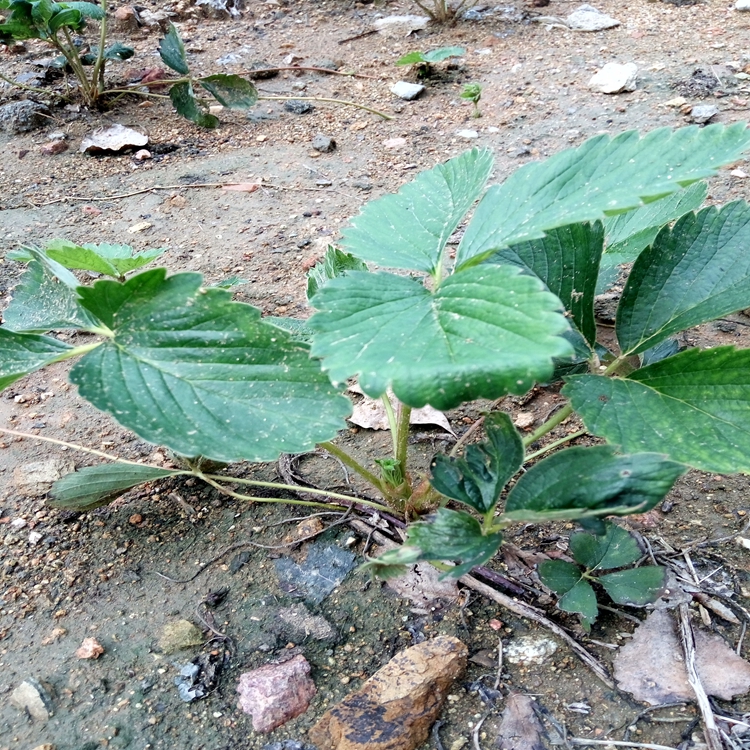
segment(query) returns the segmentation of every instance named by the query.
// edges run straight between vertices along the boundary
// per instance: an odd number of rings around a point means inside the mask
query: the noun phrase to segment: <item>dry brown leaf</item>
[[[542,738],[544,730],[534,710],[534,700],[526,695],[518,693],[512,693],[508,696],[498,732],[497,743],[498,750],[545,750],[545,745]]]
[[[381,399],[373,399],[363,394],[361,388],[356,384],[349,387],[349,391],[362,395],[362,401],[353,405],[353,413],[347,420],[365,429],[382,430],[388,429],[389,425],[386,411]],[[451,434],[455,435],[447,419],[443,413],[428,405],[419,409],[413,409],[410,416],[410,424],[436,425],[441,427]],[[394,409],[399,405],[395,396],[389,392],[389,398]]]
[[[654,705],[671,702],[695,700],[695,695],[688,681],[682,650],[671,616],[665,610],[655,610],[636,630],[631,641],[620,650],[614,661],[614,676],[620,688],[632,694],[636,699]],[[696,627],[695,632],[696,666],[699,677],[707,693],[726,700],[750,690],[750,663],[739,657],[721,637],[709,635]]]
[[[250,193],[256,191],[260,185],[257,183],[237,183],[235,184],[227,184],[222,186],[222,189],[228,191],[246,192]]]

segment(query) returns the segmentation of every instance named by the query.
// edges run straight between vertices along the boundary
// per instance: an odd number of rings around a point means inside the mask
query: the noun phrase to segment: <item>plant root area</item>
[[[257,82],[261,95],[340,98],[392,114],[392,121],[348,106],[317,102],[304,115],[276,100],[260,101],[250,113],[222,110],[217,130],[202,130],[178,117],[165,99],[123,98],[104,111],[86,111],[72,100],[52,108],[48,125],[27,134],[0,134],[0,311],[5,307],[23,268],[3,256],[20,245],[61,237],[81,243],[126,242],[138,249],[165,246],[169,271],[201,271],[210,285],[239,276],[234,296],[270,315],[306,317],[306,271],[368,200],[396,190],[420,171],[476,145],[495,151],[495,183],[519,166],[578,144],[596,133],[688,125],[693,105],[716,104],[714,121],[729,123],[748,118],[750,87],[740,74],[749,62],[748,16],[717,0],[682,5],[661,2],[597,0],[596,7],[621,21],[620,27],[593,33],[575,32],[536,15],[566,17],[579,3],[553,0],[548,7],[477,8],[477,13],[451,27],[430,27],[410,36],[363,35],[379,16],[416,12],[409,3],[363,4],[334,0],[254,3],[239,18],[171,5],[195,74],[242,73],[258,61],[273,67],[333,65],[352,76],[290,70]],[[462,587],[447,599],[409,598],[357,571],[357,564],[376,551],[377,539],[334,514],[303,520],[311,512],[277,504],[250,504],[222,496],[193,480],[167,480],[136,488],[107,506],[81,514],[55,510],[18,479],[24,466],[53,460],[81,468],[96,458],[26,438],[0,435],[0,750],[123,748],[185,750],[257,749],[282,740],[304,740],[311,725],[399,651],[435,634],[457,635],[469,647],[469,669],[449,694],[438,729],[422,748],[495,748],[507,697],[513,691],[535,696],[548,741],[572,748],[587,740],[703,747],[701,715],[691,702],[649,712],[629,695],[607,686],[549,629]],[[750,609],[749,548],[743,545],[750,495],[748,478],[691,472],[652,513],[622,521],[642,536],[651,552],[716,600]],[[139,440],[82,401],[66,379],[67,366],[57,365],[15,383],[0,395],[0,426],[97,448],[124,458],[169,464],[168,452]],[[575,618],[558,611],[535,577],[534,562],[565,554],[573,524],[510,529],[507,549],[489,567],[515,581],[522,598],[568,630],[608,669],[646,611],[612,606],[585,635]],[[236,704],[238,675],[291,653],[304,653],[318,691],[306,712],[268,735],[256,733]],[[353,571],[319,601],[280,574],[280,561],[303,566],[313,546],[338,548],[356,555]],[[467,49],[463,58],[438,64],[421,98],[407,103],[391,95],[390,86],[411,74],[393,63],[407,52],[457,45]],[[148,134],[150,158],[136,159],[134,152],[92,156],[77,150],[85,134],[118,122]],[[112,38],[137,48],[134,59],[110,65],[108,75],[119,82],[158,66],[158,29],[112,27]],[[740,313],[682,336],[689,346],[750,345],[750,317]],[[318,487],[350,492],[360,489],[335,459],[313,454],[294,462],[294,471]],[[552,411],[560,396],[540,389],[498,405],[529,431]],[[637,90],[609,96],[588,89],[590,77],[607,62],[637,63]],[[748,655],[742,615],[729,622],[708,606],[691,606],[692,621]],[[46,721],[34,720],[10,700],[14,689],[31,678],[48,691],[54,712]],[[174,679],[193,660],[220,665],[201,699],[183,702]],[[31,41],[0,55],[0,73],[13,80],[50,55],[42,43]],[[358,457],[368,461],[389,453],[387,433],[353,427],[338,439]],[[712,203],[747,197],[750,168],[737,163],[709,182]],[[422,468],[452,440],[440,427],[414,426],[410,450]],[[335,631],[324,638],[281,623],[279,612],[302,603]],[[203,643],[168,652],[163,629],[178,620],[190,620],[202,633]],[[527,640],[552,640],[556,648],[537,662],[497,658]],[[714,702],[714,712],[741,722],[750,711],[748,698]],[[481,403],[447,414],[458,437],[479,418]],[[237,465],[228,471],[254,479],[279,480],[277,465]],[[466,83],[481,83],[480,119],[460,93]],[[81,658],[76,652],[89,637],[104,649],[97,658]],[[50,134],[63,132],[68,150],[45,153]],[[316,134],[334,139],[336,148],[324,153],[312,147]],[[548,437],[556,440],[581,426],[572,418]],[[253,191],[223,191],[222,184],[256,183]],[[743,734],[724,723],[737,747],[747,747]],[[6,102],[22,96],[6,86],[0,93]],[[63,92],[59,78],[36,85]]]

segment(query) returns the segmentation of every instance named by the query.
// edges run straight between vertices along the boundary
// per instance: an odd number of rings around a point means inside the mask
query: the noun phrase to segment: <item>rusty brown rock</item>
[[[316,692],[315,685],[309,677],[310,665],[302,655],[298,654],[288,661],[277,664],[268,664],[241,675],[237,689],[239,696],[239,706],[244,712],[253,715],[253,730],[260,732],[269,732],[306,711],[312,698]]]
[[[465,670],[467,659],[467,648],[459,639],[447,636],[439,636],[401,652],[363,684],[359,690],[349,695],[337,706],[327,712],[309,733],[310,740],[322,750],[412,750],[427,739],[431,726],[440,713],[451,685]]]

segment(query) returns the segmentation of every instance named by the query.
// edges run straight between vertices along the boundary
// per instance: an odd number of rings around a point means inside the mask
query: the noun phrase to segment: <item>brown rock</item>
[[[81,646],[77,649],[76,654],[77,658],[82,659],[96,659],[104,653],[104,649],[95,638],[85,638],[83,641]]]
[[[279,664],[268,664],[250,672],[241,675],[237,689],[240,696],[238,704],[243,711],[253,716],[253,729],[259,732],[269,732],[306,711],[312,698],[316,692],[315,685],[309,677],[310,665],[302,655],[298,654],[291,659]]]
[[[439,636],[401,652],[363,684],[361,688],[325,714],[309,733],[310,740],[322,750],[411,750],[426,740],[432,724],[440,713],[450,686],[465,670],[467,659],[467,648],[460,640],[447,636]]]
[[[136,11],[131,6],[123,6],[118,8],[114,12],[114,26],[116,30],[122,33],[133,32],[138,30],[140,26],[138,17]]]
[[[41,149],[42,155],[57,155],[63,153],[69,149],[68,145],[65,140],[57,139],[43,146]]]

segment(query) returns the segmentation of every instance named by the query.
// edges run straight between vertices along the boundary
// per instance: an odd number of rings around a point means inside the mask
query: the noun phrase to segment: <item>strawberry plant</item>
[[[643,554],[635,537],[615,524],[607,523],[603,534],[598,535],[582,532],[572,534],[569,541],[570,552],[577,564],[562,560],[546,560],[539,565],[539,576],[542,582],[559,596],[558,606],[561,610],[578,614],[583,627],[587,632],[598,615],[597,597],[592,583],[600,584],[616,604],[641,606],[654,601],[662,594],[666,583],[666,570],[660,566],[645,566],[623,569],[636,563]],[[614,571],[598,575],[602,571]]]
[[[318,446],[337,456],[381,493],[378,502],[317,490],[322,499],[343,504],[359,502],[401,514],[409,520],[435,507],[438,511],[409,525],[405,544],[369,563],[378,574],[389,575],[418,560],[433,561],[456,577],[491,558],[501,545],[505,528],[514,523],[571,519],[607,539],[602,518],[652,509],[689,467],[717,473],[750,472],[750,351],[728,347],[683,349],[676,337],[686,330],[750,306],[750,205],[742,201],[697,210],[706,194],[701,181],[750,149],[750,134],[743,124],[596,136],[580,146],[523,166],[501,183],[484,190],[493,165],[490,152],[474,149],[422,173],[398,192],[368,203],[343,233],[343,250],[332,248],[310,275],[308,295],[315,312],[308,321],[262,318],[258,309],[232,300],[228,290],[204,287],[199,274],[117,267],[111,277],[84,287],[68,268],[102,271],[94,252],[75,251],[76,262],[49,249],[29,249],[29,265],[0,326],[0,388],[51,362],[77,358],[69,377],[81,396],[144,439],[189,458],[185,468],[173,470],[132,463],[88,467],[61,479],[52,490],[59,506],[87,508],[145,480],[191,474],[239,498],[226,484],[268,487],[269,483],[208,473],[196,456],[218,461],[269,461]],[[443,411],[473,400],[523,394],[538,383],[561,388],[568,402],[528,435],[521,435],[505,412],[491,411],[484,419],[484,440],[433,459],[430,477],[417,475],[407,458],[410,411],[428,404]],[[382,398],[392,431],[393,454],[365,466],[333,442],[352,407],[342,388],[353,377],[371,398]],[[608,350],[598,341],[593,300],[625,263],[633,263],[617,309],[614,345]],[[545,438],[576,412],[584,429]],[[561,448],[586,431],[604,444]],[[463,237],[454,252],[449,240],[463,224]],[[74,331],[63,339],[47,331]]]

